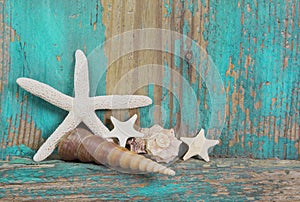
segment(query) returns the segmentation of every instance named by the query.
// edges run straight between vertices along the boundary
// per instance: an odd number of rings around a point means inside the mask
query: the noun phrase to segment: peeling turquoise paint
[[[142,175],[122,174],[99,165],[79,163],[69,163],[56,160],[52,160],[40,163],[33,162],[32,160],[22,158],[21,160],[15,159],[10,162],[0,163],[3,178],[0,178],[0,182],[4,188],[0,190],[0,196],[2,200],[7,200],[7,197],[26,200],[64,199],[68,194],[69,197],[76,197],[81,196],[85,198],[91,198],[101,200],[140,200],[163,201],[167,200],[180,201],[210,200],[217,201],[255,201],[264,200],[266,196],[264,190],[272,189],[273,181],[281,180],[283,170],[288,178],[293,177],[300,167],[296,161],[291,161],[279,162],[275,160],[259,161],[251,160],[242,158],[238,159],[222,158],[215,159],[209,163],[194,159],[184,162],[179,162],[173,165],[172,169],[176,170],[176,176],[167,176],[155,174]],[[283,190],[281,189],[276,189],[277,197],[286,197],[279,193]],[[265,176],[275,176],[270,181]],[[286,198],[291,198],[287,194]]]
[[[229,155],[232,156],[239,156],[248,157],[249,155],[248,151],[254,151],[250,154],[253,158],[264,159],[272,158],[275,156],[280,159],[297,159],[298,157],[297,148],[294,147],[297,141],[293,141],[283,137],[279,137],[278,143],[274,142],[274,139],[266,136],[259,136],[255,134],[248,134],[244,135],[239,135],[240,140],[244,136],[245,140],[244,141],[251,144],[252,146],[251,148],[248,143],[243,146],[242,142],[238,143],[235,144],[235,149],[233,150],[229,150]],[[286,154],[281,151],[283,151],[285,147],[289,148],[291,149],[287,150]],[[278,148],[274,151],[269,148]],[[218,151],[218,147],[220,147],[221,146],[216,146],[216,150]]]
[[[268,3],[262,2],[256,5],[253,1],[246,1],[237,9],[237,2],[224,2],[210,1],[208,16],[209,20],[204,25],[203,38],[208,41],[207,51],[217,66],[226,86],[230,86],[228,91],[230,115],[234,109],[234,116],[226,117],[227,126],[222,132],[222,145],[215,148],[214,154],[221,155],[237,156],[252,155],[256,158],[269,158],[276,157],[280,158],[297,159],[299,151],[296,147],[299,140],[298,134],[290,134],[296,137],[294,141],[287,137],[278,137],[278,142],[275,142],[274,131],[278,129],[281,136],[286,133],[288,127],[285,118],[288,112],[293,124],[300,123],[297,119],[297,112],[300,108],[297,100],[296,92],[298,88],[300,75],[299,62],[297,58],[297,51],[295,45],[290,48],[286,48],[285,44],[294,44],[297,40],[297,26],[292,27],[292,23],[283,24],[287,14],[296,25],[299,20],[292,17],[299,13],[298,9],[294,9],[294,14],[290,12],[293,2],[282,3],[275,9],[276,2]],[[199,113],[201,127],[207,128],[209,123],[210,105],[206,106],[200,100]],[[188,64],[177,56],[173,56],[176,69],[182,68],[182,74],[184,78],[189,79],[188,70]],[[181,40],[176,40],[174,46],[175,54],[186,50],[185,37]],[[201,99],[210,100],[202,97],[206,90],[205,82],[201,81],[203,88],[197,89],[198,82],[190,85]],[[243,92],[243,108],[232,99],[233,94]],[[191,111],[192,107],[188,105],[189,100],[185,98],[183,91],[183,110]],[[182,31],[185,36],[190,30],[188,22],[185,18]],[[234,74],[226,75],[230,57],[233,67]],[[253,127],[255,132],[250,136],[238,134]],[[250,110],[250,121],[246,121],[245,109]],[[266,119],[270,129],[268,134],[264,134]],[[235,138],[237,133],[238,140],[234,145],[229,147],[231,141]],[[192,48],[193,58],[200,58],[196,51]],[[183,114],[183,120],[185,124],[191,119]],[[192,10],[191,1],[188,1],[188,5],[183,6]],[[283,55],[288,55],[285,65]],[[291,36],[284,39],[284,32]],[[247,143],[252,143],[252,147],[248,147]],[[207,6],[203,1],[202,6]],[[242,49],[242,57],[239,56]],[[196,59],[196,63],[200,62]]]
[[[184,79],[189,82],[189,86],[183,86],[182,95],[182,103],[181,110],[182,124],[184,124],[185,125],[187,129],[183,132],[188,134],[184,134],[186,135],[193,136],[197,133],[200,128],[199,127],[200,122],[194,113],[188,113],[191,112],[200,111],[199,107],[196,102],[191,102],[192,96],[191,98],[191,93],[193,93],[197,94],[197,88],[193,88],[193,87],[190,83],[191,79],[190,76],[190,70],[196,67],[192,67],[189,62],[193,62],[191,61],[187,61],[186,58],[181,58],[183,59],[182,64],[182,72],[181,74],[183,78]],[[190,33],[190,28],[188,20],[184,20],[182,41],[181,42],[182,46],[181,48],[185,56],[188,52],[189,49],[189,52],[191,47],[188,47],[186,43],[185,43],[188,36],[189,31]],[[200,63],[199,58],[196,58],[197,62],[196,63]],[[199,51],[198,48],[196,51],[200,52]],[[194,54],[193,52],[189,54]],[[186,88],[188,87],[189,89]]]
[[[299,114],[300,108],[299,99],[300,71],[298,43],[299,23],[299,7],[292,8],[295,2],[291,1],[284,2],[277,0],[270,2],[264,1],[257,3],[249,0],[243,1],[224,1],[210,0],[208,4],[203,0],[198,5],[198,1],[181,1],[184,11],[191,12],[196,21],[195,13],[199,11],[199,6],[205,6],[203,38],[208,43],[206,50],[215,63],[226,86],[229,112],[226,118],[226,125],[221,135],[222,144],[214,148],[214,154],[220,156],[253,156],[257,158],[269,158],[273,157],[295,159],[299,158],[299,138],[298,131],[292,128],[300,124]],[[84,49],[87,55],[97,46],[105,40],[105,27],[102,23],[102,8],[98,1],[79,1],[75,4],[69,1],[40,1],[34,0],[29,3],[24,1],[7,0],[4,8],[5,23],[16,32],[16,37],[10,44],[9,52],[11,59],[7,85],[2,93],[3,99],[1,103],[2,115],[1,120],[2,124],[1,141],[8,143],[8,133],[18,133],[17,129],[21,120],[35,124],[36,129],[41,129],[43,138],[47,138],[66,116],[65,112],[16,87],[15,79],[22,76],[32,78],[48,84],[68,95],[73,95],[74,52],[77,48]],[[208,90],[201,75],[197,75],[196,82],[190,82],[191,87],[199,99],[199,122],[201,127],[208,128],[210,114],[212,110]],[[180,71],[185,79],[190,81],[189,64],[176,55],[180,55],[180,51],[192,50],[193,56],[191,60],[196,63],[203,62],[197,60],[199,56],[195,47],[189,47],[185,42],[186,36],[181,39],[177,39],[173,47],[175,54],[173,62],[176,71]],[[183,99],[183,105],[181,109],[177,100],[173,98],[173,108],[169,109],[170,96],[163,88],[162,107],[167,110],[166,114],[172,114],[172,124],[168,117],[162,117],[167,127],[172,127],[179,123],[175,114],[194,109],[186,97],[186,91],[182,91]],[[140,109],[141,121],[141,127],[150,127],[153,123],[153,111],[150,106]],[[173,1],[164,1],[163,4],[167,10],[167,18],[180,13],[175,7],[172,11]],[[183,17],[182,34],[187,35],[194,31],[190,25],[191,21]],[[95,94],[101,95],[105,94],[105,78],[92,86],[97,90]],[[195,116],[191,113],[182,115],[183,122],[188,125]],[[11,147],[11,153],[26,154],[24,147]],[[153,85],[149,85],[148,94],[153,100],[155,89]],[[170,75],[166,71],[164,79],[165,85],[170,85],[167,80]],[[102,53],[104,59],[102,66],[106,65],[106,56]],[[165,70],[173,65],[164,63]],[[6,155],[5,151],[1,148],[2,159]],[[175,88],[181,88],[180,84],[174,83]],[[98,113],[102,119],[104,114]],[[199,83],[203,86],[198,90]],[[94,31],[94,22],[97,27]],[[69,9],[59,9],[64,7]]]
[[[184,21],[183,30],[183,42],[186,40],[187,36],[187,35],[190,31],[189,23],[188,20],[185,19]],[[186,43],[182,43],[184,44],[183,50],[186,51],[187,49]]]
[[[33,150],[22,144],[20,145],[15,145],[10,147],[6,147],[4,151],[4,156],[18,156],[27,157],[31,157],[35,154],[35,150]]]
[[[206,7],[206,0],[201,0],[201,2],[202,6]]]
[[[151,183],[144,187],[138,187],[135,189],[127,193],[130,195],[142,195],[146,197],[159,196],[163,198],[167,197],[168,195],[169,197],[173,194],[177,193],[179,189],[183,191],[188,191],[190,190],[189,187],[183,188],[180,183],[176,184],[168,184],[164,186],[157,189],[157,185],[156,182],[152,181],[154,182],[149,182]]]
[[[211,105],[211,101],[210,96],[207,96],[203,97],[203,95],[207,94],[208,91],[204,77],[206,69],[202,67],[203,64],[205,68],[206,61],[208,59],[205,57],[206,53],[202,51],[204,51],[203,47],[200,47],[198,43],[194,40],[193,42],[190,49],[192,57],[189,62],[195,65],[193,68],[195,68],[197,73],[196,77],[195,82],[191,82],[191,86],[194,91],[197,95],[198,101],[198,121],[199,125],[197,127],[197,133],[201,128],[208,129],[210,124],[211,118],[211,110],[207,110],[205,104],[207,105],[208,109],[210,109]],[[202,88],[199,88],[199,83],[201,83]]]
[[[172,8],[173,0],[169,0],[169,5],[166,0],[164,0],[164,6],[167,11],[167,14],[164,15],[164,17],[169,17],[172,13]]]
[[[177,69],[181,68],[180,67],[181,62],[181,58],[179,57],[181,49],[181,43],[182,43],[180,39],[176,39],[174,43],[174,56],[175,54],[174,59],[174,64]]]
[[[11,60],[8,78],[8,84],[4,89],[3,93],[5,98],[2,103],[2,122],[4,126],[3,131],[4,141],[8,141],[7,137],[10,118],[14,128],[19,128],[20,118],[30,123],[33,119],[36,128],[42,130],[42,138],[47,138],[61,122],[65,118],[66,112],[18,88],[15,81],[19,77],[29,77],[50,85],[60,91],[68,95],[73,95],[74,53],[76,49],[83,49],[87,54],[100,44],[105,40],[105,27],[102,23],[102,8],[99,1],[83,1],[80,6],[71,1],[40,1],[36,0],[32,1],[19,1],[11,0],[6,2],[4,11],[7,16],[4,21],[15,31],[16,35],[15,40],[10,43],[9,52]],[[9,131],[17,134],[19,131]],[[96,30],[94,30],[94,23],[96,23]],[[105,84],[101,90],[105,90]],[[21,109],[20,103],[24,103]],[[103,61],[104,66],[107,61]],[[2,158],[6,157],[2,153]],[[60,9],[61,7],[69,9]]]
[[[187,4],[188,9],[192,14],[193,17],[195,14],[195,12],[197,12],[199,7],[198,2],[198,0],[194,1],[192,0],[188,0],[188,6]]]
[[[163,127],[166,128],[170,128],[170,109],[169,105],[170,101],[170,96],[174,96],[169,94],[169,92],[167,88],[169,86],[170,78],[170,68],[166,60],[164,60],[164,64],[163,81],[162,96],[161,100],[162,100],[161,106],[162,104],[162,119]]]
[[[154,117],[154,113],[153,104],[152,105],[145,107],[143,107],[139,109],[140,113],[141,120],[140,125],[141,128],[146,128],[150,127],[155,124],[153,117]],[[153,101],[154,99],[154,84],[150,84],[148,87],[148,95]]]
[[[285,20],[289,21],[293,20],[296,25],[299,20],[294,18],[291,12],[292,2],[273,1],[271,2],[264,1],[257,3],[250,1],[242,1],[240,7],[236,7],[237,2],[214,1],[210,1],[209,23],[204,23],[205,29],[203,36],[208,42],[207,50],[209,54],[215,62],[225,82],[226,86],[230,85],[228,93],[230,114],[236,109],[234,116],[228,117],[226,121],[229,125],[224,128],[222,136],[222,146],[217,147],[214,153],[220,155],[224,155],[224,152],[230,156],[253,153],[254,157],[259,158],[270,158],[272,157],[297,159],[299,151],[295,146],[298,141],[299,134],[290,134],[297,137],[296,141],[285,137],[279,137],[276,143],[274,139],[274,131],[278,130],[280,135],[287,133],[286,129],[289,127],[284,119],[288,113],[290,117],[296,117],[299,106],[294,105],[294,110],[291,109],[292,103],[298,103],[295,91],[299,85],[300,71],[297,56],[296,46],[284,46],[288,44],[296,43],[299,30],[298,26],[292,27],[292,23],[287,23],[285,28]],[[235,134],[254,128],[254,133],[250,136],[245,135],[244,142],[252,142],[252,147],[241,148],[242,142],[235,143],[233,146],[228,147],[229,141],[233,139]],[[244,101],[243,105],[245,109],[240,108],[232,98],[233,93],[237,93],[241,88],[244,93]],[[232,58],[231,62],[234,66],[235,75],[225,75],[228,69],[230,56]],[[245,108],[250,110],[250,126],[246,120]],[[265,121],[270,127],[269,137],[264,134],[265,126]],[[288,61],[285,68],[283,55],[289,56]],[[251,58],[249,65],[247,62],[247,57]],[[284,32],[289,34],[285,40]],[[299,13],[299,9],[295,8],[295,13]],[[299,121],[293,121],[293,124],[299,123]],[[288,10],[289,19],[286,19]],[[239,56],[242,49],[242,57]],[[239,135],[241,141],[243,137]],[[243,24],[241,20],[243,16]]]

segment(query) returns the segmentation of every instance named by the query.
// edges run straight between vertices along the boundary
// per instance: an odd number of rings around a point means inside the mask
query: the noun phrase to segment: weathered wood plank
[[[83,49],[88,55],[105,40],[129,30],[152,27],[168,29],[185,34],[200,44],[212,58],[224,82],[227,97],[225,126],[221,136],[221,145],[214,148],[214,154],[218,156],[241,156],[259,158],[299,159],[300,147],[299,141],[300,133],[300,100],[299,35],[300,31],[299,18],[299,2],[295,0],[287,1],[275,0],[271,2],[266,0],[260,1],[236,0],[232,1],[202,0],[184,0],[148,1],[144,0],[66,1],[62,0],[44,1],[33,0],[29,1],[2,0],[0,15],[0,94],[1,114],[0,155],[2,159],[7,159],[11,156],[26,156],[31,157],[34,152],[53,131],[63,119],[65,113],[58,109],[18,88],[15,79],[22,76],[40,80],[71,96],[73,92],[74,51],[78,48]],[[149,95],[154,101],[153,105],[144,109],[115,113],[122,120],[135,113],[139,114],[138,126],[147,127],[157,121],[162,123],[165,127],[186,128],[195,119],[199,119],[199,127],[209,128],[212,102],[206,83],[185,61],[195,54],[189,54],[182,59],[167,53],[166,49],[185,54],[186,49],[183,38],[176,44],[162,36],[159,40],[166,51],[141,51],[128,54],[113,63],[101,81],[97,82],[97,68],[103,68],[111,62],[112,55],[121,51],[123,47],[106,47],[101,54],[103,61],[90,67],[94,80],[91,84],[96,94],[112,94],[116,84],[127,72],[142,65],[157,64],[163,67],[163,71],[143,73],[139,70],[119,91],[125,93],[135,88],[136,78],[143,80],[155,77],[163,81],[165,85],[178,90],[181,95],[178,100],[173,96],[171,91],[161,87],[152,85],[141,88],[135,93]],[[187,79],[189,83],[198,96],[199,114],[195,113],[194,106],[190,105],[181,81],[177,81],[169,74],[171,70],[175,70]],[[110,111],[99,115],[109,125],[108,117],[114,113]],[[177,132],[177,136],[194,135],[194,132],[185,134]],[[137,43],[147,41],[146,37],[137,39]],[[180,121],[185,112],[185,121]]]
[[[208,53],[214,61],[225,84],[227,98],[225,127],[221,135],[222,144],[216,148],[214,154],[222,156],[245,156],[259,158],[269,158],[276,157],[284,159],[299,159],[299,137],[300,133],[299,114],[299,88],[300,76],[299,61],[295,56],[300,55],[296,44],[299,44],[299,23],[295,17],[300,10],[296,1],[283,2],[279,1],[273,2],[264,1],[260,2],[244,1],[184,1],[176,0],[161,2],[162,12],[157,8],[155,0],[151,2],[151,6],[144,1],[138,1],[139,6],[133,11],[136,15],[131,20],[146,27],[158,27],[149,21],[159,18],[151,15],[154,13],[161,16],[162,22],[161,28],[171,29],[187,35],[200,44]],[[177,86],[182,93],[179,102],[174,103],[175,98],[168,90],[150,86],[150,97],[154,97],[154,104],[158,110],[151,119],[162,120],[167,113],[167,119],[163,125],[177,129],[192,121],[198,117],[193,106],[189,104],[181,82],[174,81],[172,77],[168,77],[168,71],[179,68],[178,72],[189,81],[195,92],[199,93],[198,102],[201,113],[199,121],[201,127],[209,128],[211,105],[210,95],[204,80],[198,75],[183,60],[163,52],[161,61],[152,61],[164,66],[163,79],[166,86]],[[141,54],[133,58],[122,58],[123,64],[132,64],[132,60],[137,62],[134,64],[142,65],[143,58]],[[107,80],[116,83],[121,78],[115,76],[115,71],[111,71],[107,76]],[[165,39],[163,46],[169,49],[176,49],[172,40]],[[182,113],[186,113],[183,109],[190,111],[187,122],[181,121]],[[133,23],[126,21],[116,21],[118,27]],[[156,56],[145,51],[148,60]],[[192,136],[194,134],[185,134],[177,130],[178,136],[188,135]],[[187,50],[181,45],[178,50],[183,53]],[[102,22],[108,26],[113,19]],[[148,121],[143,115],[140,123]],[[123,86],[124,91],[131,87]],[[137,79],[147,79],[142,76]],[[154,75],[150,76],[158,77],[161,75]],[[295,62],[286,62],[290,60]]]
[[[183,201],[206,200],[222,201],[261,200],[282,201],[291,200],[296,201],[300,200],[299,185],[300,187],[300,161],[276,160],[225,159],[214,159],[209,163],[193,159],[186,162],[180,161],[170,166],[176,171],[176,176],[172,177],[160,175],[139,175],[121,174],[117,172],[101,166],[91,164],[73,163],[67,163],[55,160],[37,164],[27,159],[17,159],[10,162],[1,162],[0,169],[2,176],[0,180],[0,196],[1,200],[30,200],[49,199],[98,200],[177,200]]]
[[[1,26],[3,37],[1,37],[1,83],[2,87],[1,96],[1,112],[0,155],[2,159],[17,155],[26,156],[32,156],[34,150],[36,150],[64,118],[65,112],[29,94],[18,87],[15,82],[18,77],[29,77],[46,83],[67,94],[72,95],[73,89],[74,57],[74,51],[77,49],[82,49],[89,52],[103,42],[105,36],[103,31],[101,7],[100,2],[96,1],[82,2],[79,4],[69,1],[58,1],[54,2],[46,1],[21,1],[7,0],[1,2]]]

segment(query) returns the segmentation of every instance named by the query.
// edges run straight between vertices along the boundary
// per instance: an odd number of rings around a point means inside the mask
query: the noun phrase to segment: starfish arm
[[[135,130],[133,126],[137,118],[137,117],[136,113],[135,115],[130,118],[130,119],[125,122],[122,122],[115,118],[116,117],[111,116],[111,120],[115,128],[114,127],[114,131],[117,130],[120,134],[121,132],[124,137],[144,137],[144,134],[140,132]],[[114,134],[117,135],[116,138],[118,135],[118,134]]]
[[[83,120],[83,121],[95,135],[102,136],[100,137],[106,138],[105,134],[109,133],[109,131],[108,129],[101,121],[97,116],[96,113],[91,113],[89,116],[84,119]]]
[[[203,147],[200,153],[199,152],[200,157],[206,161],[207,162],[209,162],[209,157],[208,152],[209,148],[214,146],[220,143],[219,142],[218,140],[210,140],[206,139],[204,143]]]
[[[87,58],[81,50],[77,50],[75,54],[76,60],[75,64],[74,81],[74,85],[75,97],[82,97],[86,98],[89,97],[89,84],[88,65]]]
[[[126,143],[128,138],[123,136],[119,137],[118,138],[120,147],[121,146],[122,147],[126,147]]]
[[[132,124],[133,126],[136,121],[137,119],[137,114],[134,114],[129,120]]]
[[[185,161],[196,155],[197,154],[192,153],[190,149],[189,149],[185,155],[183,157],[184,162]]]
[[[202,151],[199,155],[204,161],[209,162],[210,161],[209,156],[207,151]]]
[[[130,137],[144,137],[144,134],[135,130],[134,128],[132,131],[132,135],[131,133]]]
[[[115,127],[119,125],[121,122],[114,117],[112,116],[110,117],[111,121]]]
[[[50,86],[35,80],[27,78],[18,78],[16,82],[17,82],[19,86],[20,86],[27,91],[41,98],[54,105],[67,111],[70,111],[72,108],[73,98],[62,93],[51,87]]]
[[[118,138],[119,135],[122,135],[122,133],[118,130],[115,128],[114,129],[110,131],[110,132],[105,134],[104,137],[105,138]]]
[[[199,136],[204,136],[205,132],[203,128],[202,128],[198,134],[196,135]]]
[[[205,144],[205,145],[207,148],[208,150],[211,146],[212,147],[216,145],[219,144],[219,140],[214,140],[206,139]]]
[[[106,137],[104,138],[117,138],[119,142],[119,145],[123,147],[125,147],[128,137],[118,129],[116,128],[115,128],[104,136]]]
[[[102,109],[121,109],[136,108],[146,106],[152,104],[152,99],[146,96],[130,95],[111,95],[109,96],[101,96],[93,97],[92,99],[94,104],[94,108],[95,110]]]
[[[33,156],[34,161],[41,161],[45,159],[52,153],[60,139],[68,132],[75,128],[79,123],[76,120],[75,122],[74,116],[72,112],[70,112],[65,119],[59,126],[50,136],[39,149],[35,155]]]
[[[193,138],[185,137],[180,137],[180,141],[181,139],[185,144],[190,145],[193,143]]]

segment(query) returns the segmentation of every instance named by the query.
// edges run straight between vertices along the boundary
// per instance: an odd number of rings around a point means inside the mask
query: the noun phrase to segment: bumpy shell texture
[[[175,137],[175,134],[173,129],[165,129],[158,125],[155,125],[150,128],[145,128],[141,129],[141,132],[145,134],[144,139],[146,143],[146,149],[151,158],[157,161],[157,162],[161,162],[168,163],[175,159],[178,155],[180,146],[182,142]]]
[[[59,144],[58,149],[58,153],[60,157],[64,160],[79,160],[83,162],[94,162],[100,164],[105,165],[121,172],[131,173],[135,174],[142,173],[158,173],[170,175],[175,175],[174,171],[153,161],[119,146],[114,143],[106,141],[106,140],[99,136],[94,135],[87,130],[81,128],[77,128],[64,136],[64,137]]]
[[[131,151],[132,151],[139,154],[144,154],[148,153],[146,151],[146,144],[144,139],[140,138],[131,138],[131,139],[127,141],[128,146],[129,144],[130,150]]]

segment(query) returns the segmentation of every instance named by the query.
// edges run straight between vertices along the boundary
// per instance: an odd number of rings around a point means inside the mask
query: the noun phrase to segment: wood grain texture
[[[104,37],[103,31],[104,27],[101,23],[102,19],[100,2],[96,1],[91,2],[76,2],[79,4],[69,1],[57,1],[53,2],[47,1],[42,2],[38,1],[1,1],[1,9],[3,37],[1,41],[2,46],[1,81],[2,88],[1,97],[1,136],[0,140],[1,148],[0,155],[3,160],[12,156],[28,156],[32,157],[36,149],[40,147],[43,142],[55,129],[64,118],[67,113],[25,92],[16,85],[16,79],[19,77],[27,77],[38,80],[52,86],[58,90],[69,95],[73,94],[74,54],[76,49],[81,49],[90,52],[99,44],[103,43]]]
[[[300,184],[300,161],[278,160],[225,159],[218,159],[214,159],[209,163],[193,159],[186,162],[181,162],[171,165],[172,169],[176,170],[176,175],[172,177],[168,177],[161,175],[137,175],[121,174],[104,167],[91,164],[75,163],[67,163],[59,161],[48,161],[47,163],[37,164],[27,159],[16,159],[10,162],[0,162],[0,170],[3,176],[0,180],[0,199],[5,201],[14,199],[15,200],[68,200],[83,201],[106,200],[120,200],[185,201],[205,200],[222,201],[298,201],[300,200],[299,188]]]
[[[300,133],[299,110],[299,84],[300,80],[299,55],[299,22],[297,16],[299,16],[299,2],[295,1],[254,1],[193,1],[167,0],[162,2],[154,1],[126,1],[122,3],[118,1],[105,1],[104,15],[111,16],[113,12],[121,12],[124,16],[118,16],[118,19],[104,18],[103,23],[109,28],[113,22],[117,28],[123,26],[124,30],[116,30],[105,34],[107,38],[117,35],[126,30],[141,28],[133,25],[142,25],[146,28],[150,27],[168,29],[180,32],[193,39],[204,48],[214,61],[224,82],[227,97],[225,126],[221,136],[222,145],[215,147],[214,154],[218,156],[242,156],[258,158],[264,158],[299,159],[299,137]],[[124,86],[118,91],[125,92],[134,87],[135,79],[147,80],[148,76],[161,78],[166,86],[178,86],[181,95],[178,101],[170,91],[162,87],[149,85],[144,92],[154,99],[154,105],[148,108],[150,112],[146,113],[142,110],[141,127],[150,126],[155,121],[165,126],[175,128],[184,127],[188,128],[191,122],[198,117],[186,94],[181,82],[176,81],[169,74],[170,68],[179,72],[183,79],[187,79],[194,91],[198,93],[198,104],[201,114],[199,119],[200,127],[209,128],[210,122],[211,104],[210,95],[206,83],[187,62],[189,55],[182,59],[172,55],[162,52],[161,57],[146,51],[141,51],[122,58],[116,62],[108,72],[106,80],[108,84],[108,93],[128,71],[146,63],[157,64],[165,67],[164,71],[151,73],[145,76],[138,73],[129,83],[133,81],[132,87]],[[171,39],[157,39],[162,41],[167,49],[178,49]],[[188,132],[185,128],[183,132],[177,129],[177,136],[194,136],[197,131]],[[179,51],[185,53],[187,45],[182,38]],[[138,5],[131,7],[131,12],[127,12],[125,4]],[[125,119],[130,116],[120,112],[119,119]],[[114,48],[108,48],[106,53],[115,52]],[[183,115],[186,116],[186,121],[181,119]],[[114,7],[121,9],[105,9]],[[121,73],[117,69],[122,69]],[[189,115],[184,114],[188,111]],[[110,57],[108,53],[108,61]]]
[[[1,120],[0,155],[2,159],[8,159],[12,156],[23,156],[32,157],[35,151],[63,119],[66,113],[18,88],[14,80],[19,77],[29,77],[48,84],[68,95],[72,95],[73,89],[74,53],[75,49],[82,49],[88,55],[105,40],[129,30],[153,27],[173,30],[192,38],[204,48],[214,62],[225,85],[227,99],[225,125],[220,139],[222,143],[214,149],[213,155],[224,157],[233,157],[237,156],[259,158],[299,159],[300,149],[299,139],[300,135],[300,92],[299,35],[300,31],[299,16],[299,0],[283,1],[279,0],[269,1],[236,0],[232,1],[204,0],[178,0],[150,1],[142,0],[66,1],[62,0],[30,1],[2,0],[0,4],[0,54],[0,88]],[[143,73],[136,71],[132,79],[127,79],[127,85],[119,89],[122,94],[135,89],[135,79],[144,80],[155,77],[162,80],[164,85],[178,90],[181,96],[177,99],[170,90],[154,84],[137,89],[134,93],[148,95],[154,100],[153,106],[138,110],[99,113],[100,118],[111,128],[109,117],[113,114],[124,120],[135,113],[139,114],[138,127],[149,127],[155,122],[159,122],[167,128],[172,127],[176,129],[183,126],[183,131],[188,131],[191,120],[195,119],[199,120],[199,127],[209,128],[212,102],[206,83],[189,65],[188,60],[196,59],[193,53],[187,51],[189,46],[182,38],[177,44],[163,37],[156,40],[161,43],[165,51],[139,51],[127,54],[116,61],[110,66],[103,80],[91,84],[97,94],[111,94],[119,80],[130,71],[140,66],[157,64],[163,67],[163,71]],[[195,113],[194,106],[190,105],[186,92],[181,81],[174,80],[169,71],[174,70],[182,75],[182,79],[186,79],[198,97],[199,114]],[[102,60],[98,67],[103,68],[111,62],[112,55],[117,54],[125,47],[106,47],[101,54]],[[167,52],[167,50],[184,53],[186,58],[181,59]],[[183,133],[177,130],[176,136],[194,136],[196,131]],[[97,77],[97,67],[90,67],[93,75]],[[147,41],[147,37],[136,39],[137,43]]]

